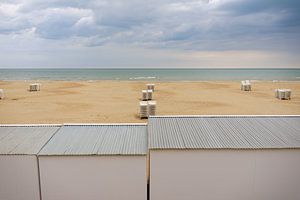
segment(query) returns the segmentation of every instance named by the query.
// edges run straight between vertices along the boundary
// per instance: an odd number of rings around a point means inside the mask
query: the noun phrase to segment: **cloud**
[[[155,47],[168,47],[169,42],[171,48],[187,48],[196,50],[206,48],[215,49],[214,39],[220,41],[222,46],[217,48],[239,49],[233,43],[246,45],[245,40],[259,38],[258,49],[260,49],[261,42],[273,35],[285,33],[287,28],[295,32],[295,40],[299,39],[296,35],[300,26],[299,4],[296,0],[281,1],[265,0],[267,1],[251,0],[199,1],[192,0],[188,1],[151,0],[147,3],[137,0],[123,1],[119,0],[105,1],[90,0],[86,1],[78,0],[73,1],[61,0],[40,1],[36,0],[28,0],[26,1],[7,1],[8,3],[0,3],[0,13],[6,16],[6,23],[1,19],[0,31],[7,34],[29,28],[36,27],[36,32],[39,37],[51,39],[62,39],[72,37],[84,37],[82,41],[90,40],[91,45],[103,44],[103,41],[110,43],[127,41],[141,46],[151,44]],[[189,46],[190,43],[197,43],[201,46]],[[211,41],[212,45],[208,46]]]
[[[46,1],[34,0],[1,0],[0,5],[0,34],[3,41],[12,38],[28,38],[28,30],[31,35],[29,46],[34,46],[42,41],[46,45],[54,43],[85,48],[91,48],[103,46],[118,45],[123,47],[153,49],[188,52],[211,51],[255,51],[300,52],[300,4],[298,0],[287,0],[283,1],[277,0],[156,0],[143,1],[137,0],[50,0]],[[4,47],[0,47],[0,51],[5,51]]]
[[[39,36],[43,38],[56,39],[61,39],[68,38],[74,36],[89,36],[95,34],[95,30],[93,30],[93,13],[91,10],[74,8],[66,7],[68,8],[51,8],[43,10],[43,12],[38,12],[34,15],[39,19],[34,22],[34,26],[36,27],[36,32]]]

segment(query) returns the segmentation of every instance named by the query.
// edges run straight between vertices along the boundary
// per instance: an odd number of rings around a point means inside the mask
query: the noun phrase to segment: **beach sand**
[[[126,122],[146,122],[147,120],[142,120],[138,118],[139,102],[141,95],[141,90],[145,88],[146,82],[114,81],[42,81],[41,91],[37,92],[28,92],[28,85],[35,81],[0,81],[0,88],[4,89],[6,98],[0,101],[0,123],[4,124],[19,123],[105,123],[109,122],[113,123]],[[245,115],[300,114],[300,82],[253,82],[253,91],[249,92],[244,92],[240,90],[240,81],[231,81],[221,82],[217,81],[203,82],[176,82],[155,82],[156,86],[155,90],[154,97],[157,102],[157,115]],[[274,88],[287,88],[292,89],[292,100],[279,100],[274,97]]]

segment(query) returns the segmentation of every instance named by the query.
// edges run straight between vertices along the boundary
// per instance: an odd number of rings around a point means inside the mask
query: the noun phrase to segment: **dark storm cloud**
[[[115,43],[142,46],[140,47],[197,50],[256,50],[267,49],[284,50],[288,49],[299,50],[300,12],[300,2],[296,0],[224,0],[200,1],[190,0],[182,1],[160,0],[151,0],[147,1],[133,0],[126,1],[122,0],[101,1],[97,0],[52,0],[48,1],[32,0],[18,1],[14,0],[0,2],[0,34],[17,34],[33,28],[36,37],[55,40],[66,40],[74,37],[82,46],[94,46]]]

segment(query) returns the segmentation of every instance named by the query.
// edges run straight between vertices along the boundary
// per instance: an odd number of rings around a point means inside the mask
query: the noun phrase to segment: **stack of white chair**
[[[148,116],[154,116],[156,112],[156,101],[148,101]]]
[[[290,100],[291,98],[291,90],[289,89],[276,89],[275,92],[275,97],[281,100]]]
[[[147,118],[148,116],[148,103],[145,101],[140,101],[140,113],[139,111],[140,118]]]
[[[147,101],[148,99],[148,90],[142,90],[142,101]]]
[[[248,80],[244,80],[246,81],[241,81],[241,90],[244,91],[251,91],[251,82]]]
[[[0,89],[0,99],[4,99],[4,90],[2,89]]]
[[[40,84],[38,83],[32,83],[34,84],[30,84],[29,87],[29,91],[40,91]]]
[[[278,99],[282,100],[285,99],[285,90],[283,89],[278,89]]]
[[[147,118],[151,115],[155,115],[156,111],[156,101],[149,101],[153,99],[154,88],[154,84],[147,84],[147,90],[142,90],[142,101],[140,101],[140,109],[139,114],[140,118]]]
[[[153,98],[153,91],[151,90],[142,90],[142,101],[146,101],[154,99]]]
[[[147,88],[148,90],[152,90],[154,93],[154,88],[155,84],[149,83],[151,84],[147,84]]]
[[[153,98],[153,90],[147,90],[147,100],[152,100]]]
[[[286,89],[285,92],[285,99],[286,99],[290,100],[291,98],[291,89]]]
[[[139,111],[140,118],[148,118],[150,116],[154,116],[156,113],[156,101],[140,101],[140,113]]]

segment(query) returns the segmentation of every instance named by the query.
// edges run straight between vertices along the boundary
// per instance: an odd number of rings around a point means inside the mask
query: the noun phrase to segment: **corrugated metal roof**
[[[45,126],[47,125],[39,126],[38,125],[32,126],[22,126],[18,125],[14,126],[13,125],[5,126],[1,125],[0,128],[0,155],[33,155],[38,153],[60,127],[58,126]]]
[[[113,125],[66,125],[62,127],[42,150],[38,155],[146,155],[147,151],[147,134],[146,125],[143,124],[139,125],[135,124],[131,125],[128,124],[124,125],[111,124]]]
[[[148,133],[150,138],[149,145],[149,149],[251,149],[274,148],[300,148],[300,116],[204,116],[180,116],[172,117],[154,116],[149,118],[148,125]]]

